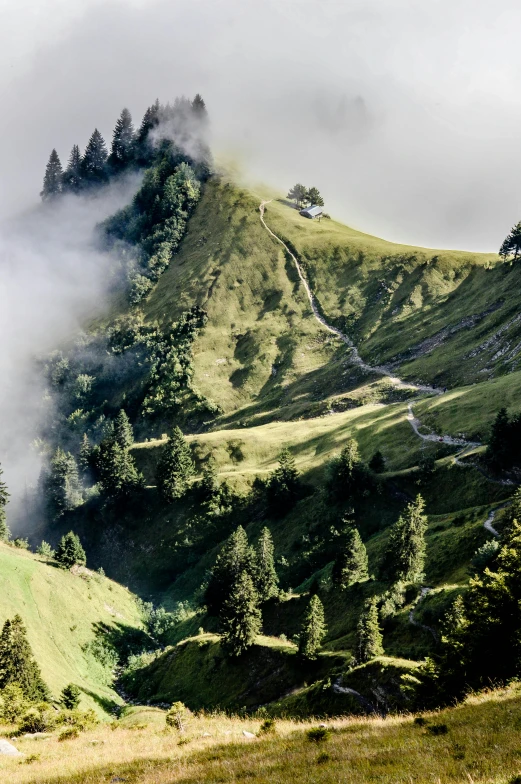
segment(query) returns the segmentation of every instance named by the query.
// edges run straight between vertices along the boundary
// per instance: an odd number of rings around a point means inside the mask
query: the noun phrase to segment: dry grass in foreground
[[[259,784],[286,784],[291,781],[306,784],[358,784],[364,782],[464,782],[505,784],[521,773],[521,688],[517,685],[506,689],[476,696],[456,708],[425,716],[425,723],[410,716],[385,719],[340,719],[329,722],[325,738],[311,739],[307,731],[317,723],[276,722],[274,733],[253,738],[244,736],[243,731],[258,733],[261,721],[230,718],[219,715],[193,718],[182,736],[171,730],[165,730],[164,713],[154,709],[135,709],[113,728],[109,724],[69,741],[21,739],[16,744],[26,757],[19,759],[0,758],[0,781],[12,784],[102,784],[120,782],[150,784],[196,784],[253,780]]]

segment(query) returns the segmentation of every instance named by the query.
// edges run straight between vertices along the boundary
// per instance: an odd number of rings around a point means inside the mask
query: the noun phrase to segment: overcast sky
[[[89,0],[0,0],[0,82],[2,94],[0,207],[4,213],[29,204],[39,192],[44,164],[53,145],[65,160],[73,143],[84,146],[95,125],[109,138],[117,114],[126,104],[138,122],[146,106],[157,97],[164,101],[201,91],[211,114],[214,151],[237,160],[249,175],[284,190],[297,180],[320,187],[333,214],[350,224],[388,238],[437,246],[495,250],[512,223],[521,217],[519,186],[521,176],[521,49],[518,45],[521,5],[513,0],[431,0],[428,4],[410,0]]]

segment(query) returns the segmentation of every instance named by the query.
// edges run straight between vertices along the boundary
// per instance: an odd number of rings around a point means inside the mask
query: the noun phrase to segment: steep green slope
[[[290,241],[300,255],[320,304],[329,318],[353,336],[364,358],[373,363],[396,363],[407,378],[419,378],[441,385],[457,386],[508,372],[516,368],[521,350],[521,329],[517,311],[517,293],[521,274],[519,265],[500,264],[497,255],[425,249],[392,244],[354,231],[333,221],[307,221],[283,201],[273,201],[268,207],[267,221],[273,230]]]
[[[62,687],[72,682],[80,687],[82,693],[81,706],[108,709],[121,700],[111,686],[112,676],[110,667],[104,666],[96,652],[96,641],[108,637],[123,640],[134,635],[141,627],[141,619],[135,599],[128,590],[107,578],[83,569],[72,572],[58,568],[56,564],[4,544],[0,544],[0,625],[19,612],[27,628],[28,638],[45,680],[55,698],[59,697]]]

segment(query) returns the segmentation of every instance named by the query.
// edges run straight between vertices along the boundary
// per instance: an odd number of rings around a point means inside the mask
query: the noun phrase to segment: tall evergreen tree
[[[2,479],[3,471],[0,465],[0,541],[8,541],[10,537],[10,531],[7,522],[6,507],[10,495],[7,489],[7,486]]]
[[[513,227],[508,235],[503,242],[499,251],[499,255],[505,259],[512,256],[514,261],[516,261],[521,251],[521,221]]]
[[[158,99],[154,104],[147,108],[136,136],[136,156],[137,162],[141,165],[149,165],[153,157],[154,149],[150,139],[150,132],[159,125],[160,119],[161,107]]]
[[[124,449],[128,449],[134,444],[134,438],[133,429],[127,414],[122,408],[116,418],[114,424],[114,437],[118,444]]]
[[[143,476],[137,469],[134,458],[127,448],[122,447],[114,435],[103,440],[94,453],[93,459],[99,476],[102,489],[108,496],[124,496],[143,486]]]
[[[46,168],[41,195],[42,200],[46,201],[54,198],[62,192],[62,185],[63,173],[61,163],[57,152],[54,148],[50,155]]]
[[[324,610],[322,602],[317,595],[313,595],[310,600],[304,619],[303,627],[299,637],[299,654],[304,658],[308,660],[312,660],[316,659],[326,632],[326,628],[324,620]]]
[[[334,584],[344,589],[356,583],[368,579],[368,558],[365,546],[356,527],[350,526],[347,531],[346,540],[343,547],[338,553],[334,563],[332,575]]]
[[[44,491],[49,512],[55,520],[64,514],[80,505],[83,501],[81,488],[76,461],[71,453],[67,452],[58,447],[51,459],[48,471],[44,476]]]
[[[87,474],[91,470],[92,464],[93,448],[87,434],[85,432],[83,435],[78,457],[78,465],[80,470],[83,475]]]
[[[63,175],[63,190],[68,192],[77,193],[81,190],[82,184],[82,158],[79,147],[78,145],[74,145],[70,154],[67,167]]]
[[[45,700],[48,696],[48,689],[43,681],[39,667],[34,658],[27,636],[26,630],[20,615],[16,615],[12,620],[5,620],[0,637],[0,690],[13,683],[20,685],[25,697],[32,701],[38,701]]]
[[[379,625],[378,609],[376,597],[373,597],[367,601],[358,623],[357,634],[359,662],[365,662],[384,653],[382,642],[383,638]]]
[[[507,409],[503,407],[498,411],[491,430],[491,434],[486,454],[488,462],[495,468],[500,469],[507,467],[512,461],[512,455],[510,431],[510,424]]]
[[[117,173],[125,169],[133,162],[135,154],[135,133],[131,115],[128,109],[124,108],[116,123],[113,135],[111,153],[108,159],[108,163],[112,170]]]
[[[83,156],[81,164],[81,173],[84,180],[87,185],[98,185],[104,183],[107,179],[107,161],[108,155],[105,142],[100,132],[95,129],[88,143]]]
[[[339,456],[332,460],[328,470],[327,489],[331,499],[335,502],[341,502],[355,497],[367,489],[370,484],[370,476],[360,457],[358,445],[355,439],[348,439]]]
[[[159,493],[166,503],[172,503],[175,499],[179,499],[187,492],[189,485],[189,478],[193,475],[195,470],[189,446],[186,441],[180,428],[176,426],[170,436],[159,461],[156,474],[156,481]]]
[[[273,539],[269,530],[266,526],[262,531],[259,541],[256,548],[256,561],[255,584],[259,597],[260,602],[265,602],[278,595],[278,578],[275,567]]]
[[[415,501],[409,504],[404,513],[392,527],[381,570],[383,576],[393,582],[416,582],[422,580],[426,549],[425,540],[425,534],[427,527],[427,518],[424,513],[425,503],[422,497],[418,495]]]
[[[61,538],[55,552],[55,559],[65,568],[69,569],[76,564],[81,565],[86,565],[86,555],[80,539],[74,532],[71,531]]]
[[[383,455],[381,451],[377,450],[373,455],[368,463],[370,470],[377,474],[382,473],[385,469],[385,460]]]
[[[259,598],[254,586],[252,578],[248,571],[243,571],[238,576],[227,599],[223,603],[219,616],[223,647],[233,656],[239,656],[254,644],[255,640],[261,629],[261,613],[259,607]]]
[[[253,548],[249,545],[247,535],[243,527],[239,526],[230,536],[221,548],[212,571],[212,575],[205,592],[205,600],[208,611],[211,615],[218,615],[224,603],[229,597],[233,587],[242,573],[248,573],[253,579],[256,574],[256,556]]]
[[[301,492],[301,485],[299,473],[296,467],[295,460],[287,448],[284,448],[279,456],[279,466],[270,474],[267,487],[267,496],[270,510],[275,516],[280,517],[284,516],[294,505],[298,499]]]

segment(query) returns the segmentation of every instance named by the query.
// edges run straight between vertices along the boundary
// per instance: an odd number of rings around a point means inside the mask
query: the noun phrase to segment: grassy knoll
[[[128,590],[109,579],[84,570],[74,574],[24,551],[0,544],[0,624],[17,613],[21,615],[28,631],[28,637],[44,678],[54,697],[58,698],[62,688],[70,682],[77,684],[82,691],[82,707],[108,708],[121,700],[110,686],[111,676],[87,647],[97,639],[101,627],[106,627],[113,636],[121,639],[140,627],[140,618],[134,597]]]
[[[286,784],[290,782],[309,784],[332,784],[339,781],[354,784],[370,781],[385,784],[391,781],[412,781],[424,784],[434,781],[482,784],[506,784],[520,773],[519,744],[519,726],[521,719],[521,697],[518,684],[512,684],[509,688],[471,697],[458,707],[423,715],[424,724],[415,723],[413,716],[398,716],[390,718],[341,718],[328,722],[329,732],[322,742],[311,741],[307,733],[317,722],[276,721],[275,733],[251,738],[242,733],[257,734],[262,720],[230,718],[217,714],[192,717],[182,738],[174,731],[164,731],[164,713],[133,707],[113,727],[103,726],[81,735],[78,739],[60,742],[55,738],[42,742],[21,739],[17,745],[30,761],[0,758],[0,776],[11,784],[103,784],[108,781],[125,780],[142,784],[212,784],[248,779],[264,784]]]

